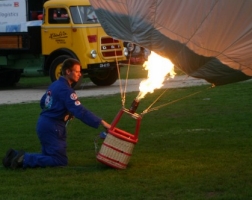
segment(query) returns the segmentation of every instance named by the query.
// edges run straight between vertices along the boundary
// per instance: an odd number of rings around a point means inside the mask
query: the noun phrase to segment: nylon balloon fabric
[[[115,38],[132,42],[155,52],[164,57],[168,58],[180,69],[190,76],[204,79],[215,85],[221,85],[246,80],[252,78],[252,1],[248,0],[183,0],[90,0],[91,5],[93,6],[101,24],[107,34]]]

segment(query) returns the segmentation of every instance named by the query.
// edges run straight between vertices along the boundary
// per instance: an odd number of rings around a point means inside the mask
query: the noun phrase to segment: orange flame
[[[162,87],[165,80],[169,78],[167,78],[168,73],[171,78],[175,77],[174,67],[173,63],[168,59],[160,56],[154,52],[151,52],[151,53],[148,58],[148,62],[147,60],[143,65],[146,71],[147,69],[148,71],[148,76],[146,80],[141,81],[139,88],[140,92],[136,98],[138,101],[143,98],[144,98],[147,93],[153,93],[155,89],[158,89]]]

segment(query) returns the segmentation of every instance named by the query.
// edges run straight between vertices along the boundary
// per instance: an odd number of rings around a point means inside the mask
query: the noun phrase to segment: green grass
[[[153,107],[157,107],[181,98],[181,100],[144,115],[142,120],[138,143],[134,147],[130,162],[125,170],[115,170],[96,161],[93,141],[102,129],[93,129],[83,124],[77,119],[72,120],[68,127],[68,148],[69,166],[64,168],[42,168],[11,171],[0,167],[0,199],[99,199],[108,200],[112,199],[127,200],[145,199],[150,200],[156,199],[169,200],[252,200],[252,170],[251,166],[252,160],[252,125],[251,121],[252,117],[251,94],[252,87],[251,81],[222,86],[210,89],[205,86],[175,89],[169,89]],[[40,111],[38,103],[1,105],[1,117],[0,152],[3,157],[9,146],[17,149],[23,149],[28,152],[40,152],[40,146],[35,133],[36,122]],[[103,97],[82,98],[81,103],[108,122],[112,121],[121,107],[120,94]],[[140,103],[137,112],[140,113],[144,110],[160,95],[163,90],[157,90],[152,94],[148,94]],[[120,128],[126,131],[135,129],[135,120],[130,117],[121,117]],[[127,93],[125,106],[128,108],[138,93]],[[199,90],[203,92],[188,98],[182,98]],[[103,141],[99,141],[100,146]]]

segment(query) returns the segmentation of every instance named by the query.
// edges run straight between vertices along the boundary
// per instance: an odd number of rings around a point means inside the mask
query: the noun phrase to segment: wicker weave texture
[[[130,159],[130,157],[133,151],[134,145],[134,144],[124,140],[118,138],[110,134],[107,134],[106,138],[103,143],[99,152],[99,154],[107,158],[109,158],[116,161],[114,162],[116,166],[117,165],[116,163],[121,163],[125,165],[127,165]],[[114,163],[110,159],[109,163],[110,165]],[[103,157],[103,162],[106,162],[104,158]],[[98,158],[101,159],[101,157]]]

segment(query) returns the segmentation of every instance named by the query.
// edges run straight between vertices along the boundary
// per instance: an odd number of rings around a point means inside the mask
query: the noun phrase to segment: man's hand
[[[106,122],[107,121],[101,120],[101,125],[106,129],[108,129],[112,126]]]

